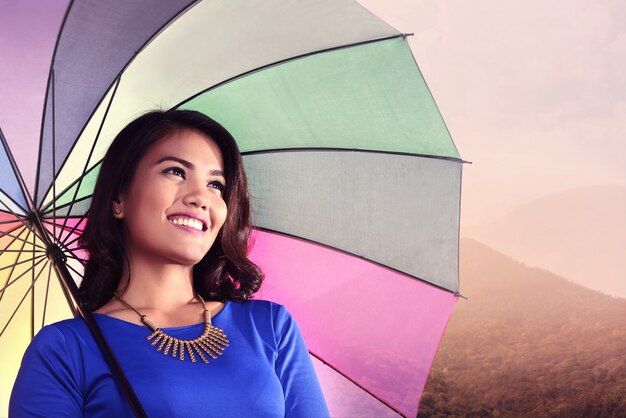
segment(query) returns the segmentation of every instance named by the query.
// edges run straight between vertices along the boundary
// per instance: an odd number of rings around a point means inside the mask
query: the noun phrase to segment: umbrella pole
[[[112,373],[122,393],[128,402],[134,414],[138,418],[145,418],[147,415],[136,394],[122,370],[91,312],[84,309],[80,302],[79,290],[71,275],[65,263],[67,259],[62,250],[58,245],[50,241],[49,236],[42,224],[40,214],[32,213],[28,218],[31,223],[38,231],[46,244],[47,249],[46,253],[54,268],[61,283],[64,294],[75,316],[80,315],[84,320]]]

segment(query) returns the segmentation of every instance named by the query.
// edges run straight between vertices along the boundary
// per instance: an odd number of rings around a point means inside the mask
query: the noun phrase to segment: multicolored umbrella
[[[0,412],[5,410],[20,356],[33,335],[44,325],[73,315],[71,292],[57,280],[59,264],[75,283],[80,283],[83,255],[76,244],[103,153],[118,130],[139,114],[155,107],[198,109],[219,121],[236,136],[248,171],[257,230],[252,256],[268,276],[258,297],[283,302],[295,316],[308,343],[333,415],[415,415],[433,357],[458,295],[458,240],[461,160],[403,35],[354,2],[345,0],[252,1],[114,0],[103,2],[83,0],[29,1],[4,3],[0,19],[0,140],[0,363]]]

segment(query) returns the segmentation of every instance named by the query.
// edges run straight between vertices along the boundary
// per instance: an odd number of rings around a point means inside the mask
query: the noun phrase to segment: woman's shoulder
[[[21,373],[32,374],[59,373],[69,379],[80,376],[81,364],[80,360],[91,356],[97,350],[84,321],[80,318],[61,321],[42,327],[29,345],[24,354]]]
[[[267,316],[276,319],[292,318],[290,314],[285,306],[272,301],[260,299],[250,299],[242,302],[238,301],[230,301],[228,304],[230,309],[235,313],[241,313],[250,315],[256,317],[262,317]]]
[[[79,345],[83,345],[90,335],[86,324],[82,318],[74,318],[57,322],[43,327],[35,336],[31,344],[31,348],[36,349],[70,349]]]
[[[257,299],[253,299],[242,302],[236,302],[232,301],[227,304],[227,309],[230,310],[229,317],[235,322],[239,324],[247,323],[252,324],[255,329],[265,332],[272,336],[278,341],[285,335],[295,332],[299,332],[298,327],[293,317],[284,305],[272,301]]]
[[[249,299],[244,301],[230,301],[229,303],[233,304],[233,306],[241,309],[256,310],[265,310],[282,309],[285,307],[278,303],[272,301],[260,299]]]

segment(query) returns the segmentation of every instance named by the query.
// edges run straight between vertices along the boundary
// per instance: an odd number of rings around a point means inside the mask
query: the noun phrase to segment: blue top
[[[306,347],[298,328],[291,316],[283,306],[267,301],[254,300],[242,303],[228,301],[221,312],[213,318],[212,324],[223,329],[230,342],[221,356],[207,364],[199,360],[194,364],[187,357],[184,361],[159,353],[145,337],[151,333],[147,327],[99,314],[94,316],[149,417],[204,417],[208,416],[231,417],[325,417],[329,414]],[[39,332],[26,351],[11,397],[9,412],[10,417],[129,417],[134,415],[117,387],[83,319],[71,319],[45,327]],[[180,339],[194,339],[203,332],[204,323],[185,327],[163,328],[164,332]]]

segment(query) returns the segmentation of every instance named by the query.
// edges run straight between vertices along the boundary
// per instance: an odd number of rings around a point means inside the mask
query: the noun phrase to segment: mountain
[[[549,195],[520,206],[503,217],[481,225],[463,226],[462,235],[484,243],[531,265],[544,268],[592,289],[598,290],[610,295],[626,298],[626,186],[615,185],[577,188]]]
[[[474,240],[461,239],[461,274],[462,292],[468,300],[460,299],[450,321],[432,368],[421,403],[419,417],[462,416],[609,417],[626,416],[626,300],[608,296],[573,283],[544,270],[529,267]]]

